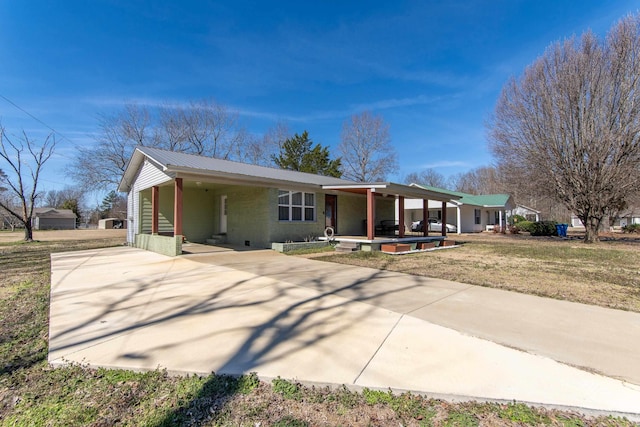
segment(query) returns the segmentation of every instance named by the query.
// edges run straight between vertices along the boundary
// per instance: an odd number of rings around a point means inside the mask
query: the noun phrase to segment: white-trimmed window
[[[479,209],[474,209],[474,213],[475,223],[477,225],[481,224],[481,210]]]
[[[316,220],[316,214],[315,193],[310,193],[294,191],[279,190],[278,197],[278,215],[280,221],[294,221],[311,222]]]

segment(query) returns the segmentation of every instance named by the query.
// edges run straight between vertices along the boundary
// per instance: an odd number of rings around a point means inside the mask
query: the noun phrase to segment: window
[[[476,225],[480,225],[481,223],[481,210],[479,209],[475,209],[474,211],[475,223]]]
[[[316,216],[315,213],[315,193],[296,192],[294,191],[279,190],[278,199],[278,215],[280,221],[315,221]]]

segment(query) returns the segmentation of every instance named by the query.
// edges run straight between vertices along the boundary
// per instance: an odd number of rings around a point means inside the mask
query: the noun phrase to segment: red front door
[[[337,220],[337,195],[325,195],[325,227],[332,227],[336,232]]]

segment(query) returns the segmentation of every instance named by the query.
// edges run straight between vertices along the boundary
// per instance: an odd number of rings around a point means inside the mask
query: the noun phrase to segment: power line
[[[76,144],[64,135],[54,129],[43,121],[26,110],[18,105],[14,102],[8,98],[1,94],[0,93],[0,97],[20,111],[27,115],[34,120],[41,124],[54,133],[60,136],[64,140],[66,140],[75,145]]]

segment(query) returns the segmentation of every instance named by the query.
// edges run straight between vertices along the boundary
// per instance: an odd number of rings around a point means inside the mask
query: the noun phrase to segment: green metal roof
[[[452,191],[436,187],[415,184],[411,184],[428,190],[448,194],[459,197],[458,203],[486,207],[506,207],[509,203],[511,196],[508,194],[498,194],[476,195],[460,192]]]

